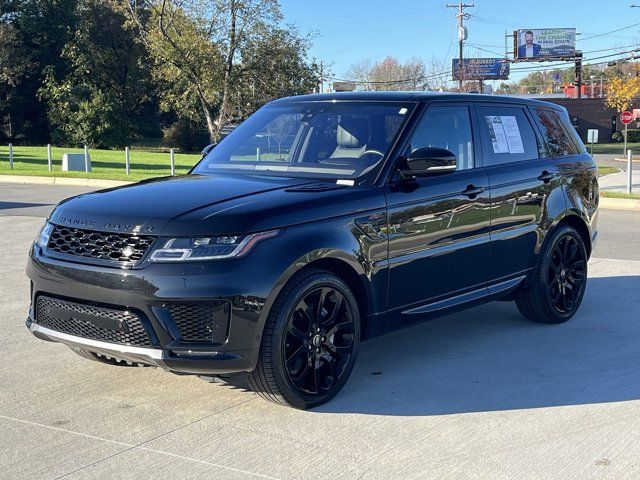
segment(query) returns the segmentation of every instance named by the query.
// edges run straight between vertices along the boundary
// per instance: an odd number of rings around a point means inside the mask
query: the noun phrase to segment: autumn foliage
[[[628,78],[614,78],[609,82],[608,95],[606,100],[606,104],[611,107],[616,109],[619,113],[629,109],[632,105],[640,96],[640,77],[635,76]]]

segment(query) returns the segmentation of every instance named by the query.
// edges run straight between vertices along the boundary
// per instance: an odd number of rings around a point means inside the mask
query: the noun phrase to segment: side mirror
[[[457,159],[454,153],[446,149],[430,147],[420,148],[412,152],[404,161],[400,169],[401,175],[406,178],[424,176],[431,176],[452,173],[457,169]]]
[[[215,144],[211,144],[207,145],[203,150],[202,149],[201,156],[204,157],[212,150],[217,146],[217,143],[213,143]]]

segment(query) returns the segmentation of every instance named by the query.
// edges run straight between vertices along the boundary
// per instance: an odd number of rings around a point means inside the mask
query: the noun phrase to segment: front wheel
[[[532,284],[529,288],[520,292],[516,296],[516,304],[520,312],[526,317],[534,321],[542,323],[563,323],[570,319],[577,311],[581,303],[585,291],[587,279],[587,255],[584,243],[578,232],[570,226],[563,226],[553,233],[547,244],[541,253]]]
[[[357,356],[360,337],[360,321],[357,303],[347,284],[333,273],[321,270],[309,269],[297,274],[283,287],[270,312],[264,329],[257,368],[249,374],[249,383],[254,391],[268,400],[302,409],[310,408],[323,404],[335,396],[345,384],[353,368]]]

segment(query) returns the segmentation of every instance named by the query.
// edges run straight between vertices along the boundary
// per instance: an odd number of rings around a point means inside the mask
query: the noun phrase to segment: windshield
[[[372,171],[384,157],[412,108],[412,104],[377,102],[302,102],[265,106],[249,118],[213,149],[194,169],[194,173],[203,174],[224,172],[324,179],[357,179]]]

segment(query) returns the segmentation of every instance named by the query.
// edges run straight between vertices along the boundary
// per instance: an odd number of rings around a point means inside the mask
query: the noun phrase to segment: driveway
[[[511,479],[515,478],[632,479],[640,478],[640,263],[624,253],[639,248],[637,244],[615,249],[616,236],[608,236],[589,264],[590,278],[583,306],[570,323],[552,326],[532,324],[521,317],[511,302],[493,303],[365,342],[351,379],[341,394],[324,407],[305,412],[274,405],[241,388],[173,375],[157,369],[115,367],[84,360],[62,345],[38,341],[24,328],[29,286],[24,272],[27,250],[50,206],[0,207],[0,259],[2,263],[0,311],[0,354],[0,469],[2,478],[142,479],[151,478],[295,479],[352,478]],[[0,187],[0,197],[6,203],[55,203],[62,190],[36,193],[19,200]],[[633,232],[640,232],[640,214],[619,218]],[[616,228],[618,212],[600,212],[607,225]]]

